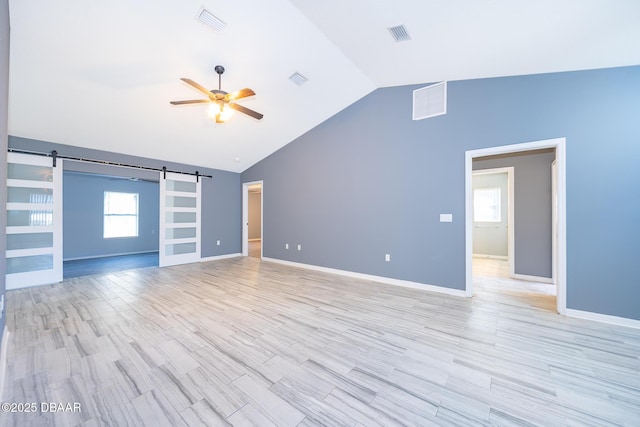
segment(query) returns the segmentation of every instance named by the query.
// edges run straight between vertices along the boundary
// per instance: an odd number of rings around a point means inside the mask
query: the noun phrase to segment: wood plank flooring
[[[248,256],[252,257],[261,258],[262,254],[261,251],[261,240],[254,240],[248,242]]]
[[[1,413],[1,426],[139,426],[367,426],[476,426],[480,425],[557,426],[640,426],[640,331],[563,317],[553,313],[554,296],[499,290],[478,280],[476,297],[465,299],[299,269],[247,257],[165,268],[147,268],[69,279],[56,285],[7,292],[7,323],[10,333],[8,377],[3,402],[80,404],[82,412]]]

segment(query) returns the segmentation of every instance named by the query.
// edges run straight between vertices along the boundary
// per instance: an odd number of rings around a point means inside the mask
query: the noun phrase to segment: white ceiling
[[[368,0],[236,0],[108,0],[10,0],[11,40],[9,110],[9,135],[19,136],[237,172],[241,172],[378,87],[451,80],[597,68],[640,64],[640,0],[398,0],[390,1]],[[226,68],[221,87],[228,92],[249,86],[258,94],[239,103],[266,115],[261,122],[238,113],[222,126],[207,118],[205,105],[171,106],[168,101],[201,98],[198,92],[178,79],[186,76],[212,89],[217,87],[217,76],[212,68],[219,63]],[[194,19],[202,5],[228,24],[217,34]],[[413,40],[394,43],[386,27],[404,24]],[[287,79],[297,70],[310,80],[300,88]]]

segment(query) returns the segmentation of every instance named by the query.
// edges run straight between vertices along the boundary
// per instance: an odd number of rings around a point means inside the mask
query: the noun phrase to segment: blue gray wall
[[[63,183],[63,256],[65,260],[113,255],[158,251],[159,203],[159,183],[141,180],[133,181],[126,178],[112,177],[101,175],[64,171]],[[104,239],[103,235],[104,191],[138,193],[138,237],[133,237]]]
[[[165,166],[170,170],[190,172],[198,171],[202,174],[213,175],[212,179],[202,178],[202,233],[201,257],[207,257],[241,253],[241,230],[242,204],[240,174],[197,166],[162,161],[53,143],[17,137],[9,135],[9,146],[13,148],[41,152],[50,152],[55,149],[61,155],[103,160],[157,168]],[[157,172],[153,172],[119,167],[70,161],[64,161],[64,171],[70,171],[148,179],[158,178]],[[221,240],[221,246],[216,246],[216,240]],[[64,193],[64,201],[66,204],[68,194]],[[71,257],[66,252],[64,257]],[[100,223],[100,234],[103,227]],[[64,205],[63,212],[67,212]]]
[[[6,252],[6,161],[8,138],[7,130],[8,128],[8,92],[9,70],[9,41],[10,33],[8,0],[1,0],[0,3],[0,164],[3,166],[0,169],[0,273],[0,298],[5,296]],[[5,319],[4,310],[0,314],[0,342],[1,344],[4,331]]]
[[[514,166],[514,172],[514,269],[516,274],[535,276],[547,278],[552,278],[552,199],[551,166],[555,156],[554,150],[539,150],[535,151],[495,156],[474,160],[472,169],[476,170]]]
[[[263,208],[264,255],[268,257],[431,284],[456,289],[465,288],[464,165],[466,150],[563,137],[567,139],[567,307],[639,320],[640,234],[638,223],[640,216],[640,119],[640,66],[609,69],[448,82],[448,114],[421,121],[411,121],[412,91],[422,85],[378,89],[241,174],[243,182],[263,180],[266,189]],[[453,223],[439,223],[439,213],[453,213]],[[283,249],[285,243],[302,244],[303,251]],[[384,262],[384,253],[392,254],[392,262]]]

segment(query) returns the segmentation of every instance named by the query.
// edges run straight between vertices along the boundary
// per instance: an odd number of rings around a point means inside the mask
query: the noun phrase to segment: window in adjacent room
[[[473,190],[473,196],[474,222],[501,222],[501,205],[500,188],[478,188]]]
[[[138,193],[132,193],[112,192],[104,191],[104,219],[103,238],[130,237],[138,237],[138,203],[139,197]]]

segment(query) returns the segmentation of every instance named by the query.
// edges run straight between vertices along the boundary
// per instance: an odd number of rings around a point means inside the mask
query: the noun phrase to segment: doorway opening
[[[552,305],[559,314],[566,313],[566,241],[565,138],[549,140],[467,151],[465,162],[465,178],[466,292],[467,296],[474,295],[474,284],[479,289],[486,285],[500,287],[506,291],[521,291],[541,298],[536,304]],[[517,165],[513,174],[516,184],[511,186],[510,198],[511,204],[511,237],[508,241],[507,260],[500,257],[474,257],[474,252],[478,250],[476,225],[489,224],[498,217],[495,199],[499,197],[489,191],[477,193],[476,199],[484,198],[489,210],[474,218],[474,169],[492,169],[501,160],[523,156],[531,153],[550,156],[544,178],[547,182],[545,206],[547,213],[544,227],[524,219],[518,220],[518,216],[540,208],[538,201],[530,196],[526,190],[519,195],[516,188],[519,177]],[[524,175],[519,182],[532,182],[537,179]],[[531,250],[542,250],[544,255],[531,255]],[[555,301],[548,297],[555,295]],[[477,278],[483,277],[483,282]],[[491,186],[483,188],[496,188]]]
[[[158,247],[159,195],[159,185],[156,173],[129,175],[123,169],[103,168],[102,173],[86,171],[76,171],[77,165],[68,161],[69,168],[63,171],[64,182],[63,187],[63,277],[67,278],[112,272],[145,267],[157,267],[159,263]]]
[[[243,183],[243,256],[248,256],[262,259],[263,254],[263,246],[264,242],[263,235],[263,181],[255,181],[253,182]]]
[[[479,258],[494,259],[506,261],[509,267],[508,272],[513,273],[513,249],[514,245],[513,230],[513,216],[514,166],[488,169],[476,169],[474,166],[472,183],[473,187],[473,255],[474,259]]]

